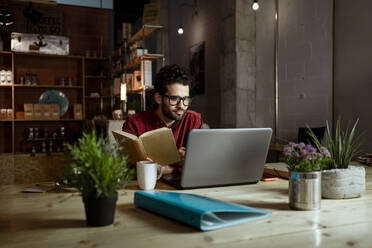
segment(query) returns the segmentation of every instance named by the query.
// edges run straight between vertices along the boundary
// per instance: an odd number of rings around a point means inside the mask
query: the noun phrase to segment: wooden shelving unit
[[[14,122],[80,122],[84,120],[70,119],[64,119],[48,120],[29,120],[19,119],[15,119]]]
[[[87,119],[93,119],[94,116],[98,114],[108,116],[106,117],[111,117],[113,106],[113,100],[111,86],[111,80],[108,74],[109,69],[108,66],[109,64],[108,57],[85,57],[84,62],[85,65],[83,77],[85,81],[84,97],[84,101],[89,101],[89,104],[86,104],[85,115]],[[100,96],[91,96],[91,93],[98,93]]]
[[[164,54],[156,53],[148,53],[140,56],[130,63],[123,65],[118,69],[113,72],[114,78],[119,76],[125,81],[121,83],[127,83],[127,73],[129,73],[139,69],[141,72],[141,76],[142,86],[134,89],[130,89],[127,85],[127,95],[136,94],[141,94],[141,110],[146,110],[146,92],[154,90],[152,89],[154,88],[144,85],[145,80],[144,63],[146,61],[154,61],[159,59],[163,59],[163,66],[165,62],[164,59]],[[135,42],[141,40],[141,48],[146,49],[145,38],[151,35],[156,31],[164,27],[161,25],[156,25],[146,24],[129,39],[124,41],[124,43],[119,49],[118,54],[122,56],[126,57],[129,46]],[[125,59],[121,61],[127,61]],[[124,76],[120,75],[124,74]]]
[[[22,88],[49,88],[66,89],[81,89],[84,87],[82,86],[68,86],[52,85],[29,85],[19,84],[15,84],[14,87],[17,88],[17,87]]]
[[[88,78],[93,79],[105,79],[106,77],[107,76],[95,75],[86,75],[84,76],[86,79],[90,79]]]
[[[64,126],[66,138],[46,138],[49,140],[60,142],[64,140],[73,141],[81,135],[84,120],[86,119],[86,106],[85,101],[91,99],[97,99],[86,96],[86,87],[95,87],[96,81],[100,83],[106,80],[107,71],[101,69],[103,63],[109,62],[107,57],[93,57],[53,55],[33,53],[27,53],[4,51],[0,51],[0,69],[12,70],[12,84],[0,84],[0,108],[12,109],[12,119],[8,120],[0,119],[0,133],[3,137],[0,140],[0,156],[3,155],[30,153],[32,146],[36,146],[38,153],[40,150],[40,144],[33,144],[33,142],[41,143],[42,138],[31,140],[27,140],[27,133],[30,128],[37,128],[41,130],[48,129],[49,134],[60,132],[60,128]],[[35,120],[15,119],[16,112],[23,111],[23,103],[38,103],[39,96],[47,89],[54,89],[59,90],[67,96],[69,101],[69,108],[65,115],[61,119],[53,120]],[[30,85],[20,84],[20,77],[28,74],[32,74],[37,75],[38,81],[37,85]],[[82,104],[83,116],[83,120],[77,120],[73,118],[72,104]],[[59,78],[72,78],[72,85],[59,85]],[[110,93],[97,98],[104,102],[111,99]],[[89,114],[93,115],[97,113],[96,106],[98,106],[90,101],[93,111]],[[93,116],[87,116],[88,119]],[[102,114],[101,110],[98,114]]]

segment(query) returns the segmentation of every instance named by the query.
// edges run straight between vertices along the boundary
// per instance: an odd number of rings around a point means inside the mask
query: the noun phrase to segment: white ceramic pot
[[[344,199],[360,197],[365,190],[365,168],[361,166],[350,166],[346,169],[338,169],[326,170],[322,171],[322,197],[330,199]]]

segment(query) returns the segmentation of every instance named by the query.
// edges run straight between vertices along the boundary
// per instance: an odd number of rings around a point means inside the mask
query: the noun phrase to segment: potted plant
[[[361,166],[350,166],[350,162],[357,153],[361,144],[361,135],[356,136],[355,132],[359,120],[356,121],[350,130],[348,126],[345,131],[342,131],[341,126],[341,119],[339,118],[336,123],[336,128],[333,136],[331,132],[327,121],[327,127],[324,142],[321,142],[315,135],[309,127],[308,132],[311,137],[318,148],[322,146],[326,147],[329,151],[331,155],[332,161],[322,172],[322,194],[323,198],[340,199],[344,199],[360,197],[365,190],[365,168]]]
[[[330,154],[325,147],[321,147],[321,152],[317,152],[316,148],[315,148],[310,145],[306,145],[302,142],[298,144],[291,142],[284,148],[282,161],[286,163],[289,173],[289,205],[292,209],[305,210],[313,210],[320,209],[321,195],[321,170],[331,162]]]
[[[127,158],[122,155],[122,146],[117,145],[113,147],[108,144],[107,140],[101,137],[97,137],[95,131],[88,133],[84,133],[77,143],[72,145],[66,144],[68,150],[73,162],[66,168],[65,176],[70,186],[76,187],[81,192],[85,208],[86,218],[88,226],[103,226],[113,224],[117,198],[117,190],[125,187],[126,183],[132,178],[133,171],[127,167]]]

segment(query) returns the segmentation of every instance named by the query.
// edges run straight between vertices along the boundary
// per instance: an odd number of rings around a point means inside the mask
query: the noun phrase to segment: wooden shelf
[[[12,153],[0,153],[0,156],[11,156],[14,154]]]
[[[56,88],[73,89],[81,89],[84,87],[80,86],[67,86],[51,85],[29,85],[15,84],[14,87],[19,88]]]
[[[131,63],[126,65],[120,69],[115,71],[113,74],[116,76],[117,76],[127,71],[133,70],[137,68],[141,65],[141,60],[151,60],[153,61],[164,57],[164,55],[162,54],[148,54],[141,56],[136,59]]]
[[[84,78],[89,79],[106,79],[107,77],[106,76],[96,75],[85,75]]]
[[[0,55],[10,55],[13,53],[10,51],[0,51]]]
[[[107,57],[84,57],[85,60],[106,60],[109,58]]]
[[[141,39],[143,35],[146,37],[150,35],[155,31],[158,29],[160,29],[164,27],[160,25],[156,25],[146,24],[144,25],[143,25],[141,29],[128,40],[128,43],[131,44]]]
[[[141,88],[129,90],[128,89],[127,94],[140,93],[143,91],[143,87],[141,87]],[[151,91],[154,89],[152,88],[149,87],[145,88],[145,90],[146,92]]]
[[[45,156],[49,156],[64,155],[64,153],[62,152],[53,152],[49,153],[45,152],[46,153],[38,152],[36,154],[35,152],[35,157]],[[16,152],[13,154],[14,153],[10,154],[10,155],[22,157],[27,156],[28,158],[31,154],[31,152],[27,153],[20,152]]]
[[[4,137],[0,139],[0,153],[6,153],[15,154],[22,151],[26,151],[30,149],[30,143],[25,143],[24,130],[28,128],[37,126],[54,129],[64,125],[69,131],[70,137],[79,137],[82,132],[82,125],[85,120],[92,119],[95,115],[100,114],[111,115],[113,103],[110,97],[101,96],[93,99],[102,99],[100,100],[88,100],[91,98],[83,96],[88,92],[92,92],[96,91],[103,95],[102,93],[109,94],[106,90],[109,86],[104,79],[111,79],[108,71],[109,63],[109,57],[86,57],[83,55],[67,55],[45,54],[37,52],[28,52],[0,51],[0,58],[4,64],[0,67],[12,71],[12,75],[13,79],[17,79],[27,74],[36,74],[41,84],[35,85],[31,85],[19,84],[17,80],[10,84],[0,84],[0,98],[4,97],[3,104],[9,109],[13,109],[13,116],[15,116],[16,110],[22,111],[22,104],[36,102],[41,92],[46,90],[53,89],[63,91],[66,95],[71,103],[77,103],[81,104],[82,120],[78,120],[74,119],[73,110],[69,110],[67,114],[61,119],[49,120],[33,120],[17,119],[9,120],[0,120],[0,132]],[[63,77],[68,77],[72,78],[73,82],[72,86],[64,85],[59,85],[59,82],[54,80]],[[102,68],[99,73],[96,68]],[[53,140],[51,136],[49,140]]]
[[[107,98],[111,98],[111,96],[83,96],[87,99],[94,99]]]
[[[58,122],[62,121],[67,122],[82,121],[84,120],[68,119],[64,119],[48,120],[23,120],[17,119],[13,121],[16,122]]]
[[[65,55],[46,54],[39,53],[35,53],[19,52],[18,52],[11,52],[15,55],[18,56],[31,56],[48,57],[52,58],[71,59],[81,59],[85,58],[83,56]]]
[[[65,140],[71,139],[72,138],[64,137],[57,137],[55,138],[40,138],[26,139],[27,142],[31,142],[46,141],[50,141]]]
[[[133,69],[141,65],[141,61],[144,60],[151,60],[153,61],[164,57],[164,55],[162,54],[148,54],[141,56],[136,59],[131,63],[124,66],[124,70],[128,70]]]

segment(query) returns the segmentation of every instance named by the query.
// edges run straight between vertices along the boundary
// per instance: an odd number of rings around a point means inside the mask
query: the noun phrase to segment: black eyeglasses
[[[190,105],[192,101],[192,97],[187,96],[183,97],[177,96],[172,96],[164,95],[164,97],[167,97],[169,101],[169,103],[171,106],[175,106],[179,104],[182,99],[182,101],[184,106],[188,106]]]

